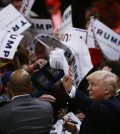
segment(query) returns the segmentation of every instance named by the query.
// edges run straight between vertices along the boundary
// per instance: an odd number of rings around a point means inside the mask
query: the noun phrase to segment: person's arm
[[[69,75],[68,76],[64,76],[62,81],[63,83],[63,87],[64,85],[65,90],[68,94],[70,97],[70,98],[74,98],[76,93],[76,90],[72,83],[73,83],[73,74],[71,66],[69,69]]]
[[[38,60],[34,63],[25,67],[24,69],[29,73],[30,73],[34,71],[39,68],[41,68],[47,64],[47,61],[44,59],[40,59]]]
[[[78,113],[77,112],[76,117],[82,122],[85,117],[85,113],[84,115],[81,111],[80,113]]]
[[[70,69],[69,74],[69,76],[68,77],[64,76],[63,79],[63,83],[65,90],[68,94],[70,97],[70,98],[74,99],[74,102],[77,103],[77,104],[79,108],[84,114],[89,116],[92,117],[92,116],[98,118],[112,118],[113,116],[115,117],[117,116],[116,113],[118,108],[119,110],[120,106],[120,105],[116,105],[117,102],[113,102],[115,101],[109,99],[102,103],[97,102],[88,97],[87,95],[83,93],[79,90],[77,89],[76,91],[75,86],[73,89],[72,82],[72,72]],[[74,93],[73,91],[74,89]]]
[[[47,101],[51,103],[53,103],[57,100],[56,99],[54,96],[47,94],[43,94],[43,95],[38,98],[38,99],[43,101]]]
[[[116,102],[115,102],[111,100],[106,100],[106,102],[104,103],[100,103],[95,101],[90,98],[85,94],[78,90],[76,90],[75,95],[74,99],[73,97],[75,104],[76,102],[79,108],[84,114],[89,116],[92,117],[92,116],[98,118],[112,118],[113,116],[115,117],[117,116],[116,111],[117,113],[117,109],[120,109],[120,105],[116,105]],[[69,91],[70,93],[68,94],[71,94],[71,92]],[[72,92],[72,89],[71,90]],[[73,95],[74,97],[74,94]]]

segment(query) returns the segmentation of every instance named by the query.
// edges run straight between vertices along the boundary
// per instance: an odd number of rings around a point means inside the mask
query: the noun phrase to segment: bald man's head
[[[16,71],[11,74],[10,80],[9,87],[13,93],[13,95],[17,95],[21,94],[30,93],[31,89],[31,78],[29,74],[24,70],[22,69],[20,69]]]

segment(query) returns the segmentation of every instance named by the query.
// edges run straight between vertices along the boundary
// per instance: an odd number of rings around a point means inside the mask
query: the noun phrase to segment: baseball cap
[[[46,5],[49,6],[54,6],[60,1],[58,0],[46,0]]]
[[[1,80],[3,87],[3,88],[7,87],[7,83],[9,82],[10,78],[11,75],[13,71],[10,71],[6,72],[2,75]]]

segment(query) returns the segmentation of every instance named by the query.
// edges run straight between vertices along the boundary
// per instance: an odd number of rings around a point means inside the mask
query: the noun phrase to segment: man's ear
[[[108,71],[111,72],[112,70],[113,69],[107,66],[105,66],[105,68],[104,66],[102,70]]]
[[[7,82],[7,87],[4,89],[8,92],[12,92],[10,84],[10,82]]]
[[[109,94],[110,90],[107,88],[106,87],[105,92],[106,95]]]
[[[117,82],[118,88],[119,90],[120,88],[120,77],[119,77]]]
[[[32,81],[29,85],[30,86],[26,89],[30,90],[27,92],[31,93],[33,88]]]
[[[105,93],[106,97],[110,97],[113,93],[113,91],[111,90],[113,90],[111,86],[110,86],[106,88]]]
[[[10,84],[11,83],[7,82],[7,87],[5,89],[6,91],[10,90]]]

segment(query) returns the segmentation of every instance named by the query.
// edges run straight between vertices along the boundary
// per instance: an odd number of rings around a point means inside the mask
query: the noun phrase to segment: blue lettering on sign
[[[14,45],[14,40],[16,39],[17,35],[12,34],[11,36],[10,34],[10,39],[12,40],[8,40],[6,44],[5,48],[9,49],[9,50],[4,50],[4,56],[7,57],[8,57],[10,53],[10,49],[12,49],[13,43]]]
[[[6,44],[5,48],[11,49],[12,48],[12,44],[15,42],[8,40],[7,44]]]
[[[7,57],[9,56],[10,51],[4,51],[4,56]]]
[[[102,37],[107,40],[108,40],[113,43],[117,45],[118,47],[120,44],[120,40],[116,37],[113,36],[108,33],[103,31],[104,30],[98,29],[97,30],[96,34]]]
[[[48,31],[51,27],[52,29],[52,25],[48,24],[46,24],[46,28]]]
[[[71,16],[71,11],[68,12],[63,16],[62,23],[66,20]]]
[[[73,61],[72,66],[74,74],[74,81],[77,87],[80,85],[78,85],[79,83],[79,79],[77,70],[77,66],[75,57],[73,57]]]
[[[16,31],[20,29],[21,28],[17,25],[16,24],[13,28],[12,26],[13,31]]]
[[[53,27],[52,26],[51,24],[45,24],[47,25],[41,24],[35,24],[33,22],[31,27],[32,29],[43,30],[48,30]]]
[[[67,52],[64,53],[66,57],[67,58],[71,61],[69,62],[72,62],[72,66],[74,75],[74,81],[77,87],[80,86],[78,85],[80,80],[79,79],[78,73],[77,68],[78,70],[75,57],[73,56],[74,55]]]
[[[13,27],[12,28],[13,31],[15,32],[19,30],[22,25],[22,27],[28,23],[21,20],[20,23],[21,21],[21,25],[16,25]]]
[[[22,25],[20,26],[23,26],[27,24],[27,22],[21,21],[21,23]]]
[[[26,10],[27,12],[27,8],[29,5],[29,0],[24,1],[28,3],[25,3],[25,5],[22,10],[22,11],[25,15]]]

